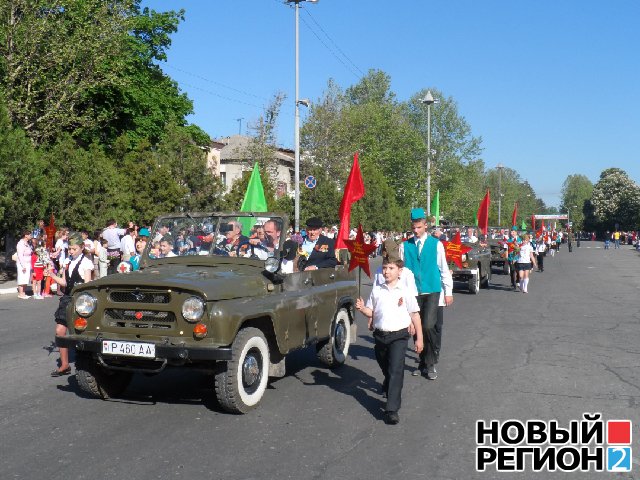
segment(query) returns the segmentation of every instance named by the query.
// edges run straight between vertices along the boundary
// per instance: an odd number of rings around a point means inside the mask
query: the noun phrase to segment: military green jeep
[[[287,250],[284,238],[289,221],[284,215],[261,213],[193,213],[164,216],[156,221],[146,248],[140,260],[140,270],[115,274],[75,287],[67,312],[69,336],[55,338],[57,345],[76,349],[76,378],[81,389],[94,397],[105,399],[123,394],[135,372],[157,374],[168,368],[193,368],[215,374],[215,393],[220,404],[226,411],[244,413],[256,406],[266,390],[268,378],[285,376],[285,356],[293,350],[313,345],[321,362],[331,368],[345,363],[350,344],[356,337],[354,302],[357,291],[355,277],[343,267],[286,273],[296,252]],[[228,233],[239,221],[247,235],[253,224],[264,224],[267,235],[249,240],[244,236],[234,242]],[[161,238],[172,242],[174,250],[160,254],[153,246]]]

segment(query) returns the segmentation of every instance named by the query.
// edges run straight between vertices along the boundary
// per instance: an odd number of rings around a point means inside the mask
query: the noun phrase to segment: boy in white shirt
[[[398,411],[401,405],[401,393],[403,385],[405,361],[405,355],[409,338],[416,333],[415,349],[418,354],[423,350],[422,328],[419,313],[419,307],[414,294],[403,287],[399,280],[404,264],[399,258],[385,258],[383,265],[383,274],[386,282],[379,286],[374,286],[365,306],[364,300],[360,297],[356,302],[356,309],[368,317],[368,328],[373,331],[375,356],[384,376],[383,391],[387,396],[387,401],[384,422],[393,425],[399,422]]]

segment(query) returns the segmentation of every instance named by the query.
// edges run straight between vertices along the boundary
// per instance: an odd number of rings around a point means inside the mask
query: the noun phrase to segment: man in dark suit
[[[334,240],[327,237],[321,234],[323,223],[321,219],[317,217],[312,217],[307,220],[307,236],[302,245],[301,248],[307,258],[304,264],[304,270],[316,270],[322,268],[334,268],[338,263],[335,255],[334,244]]]

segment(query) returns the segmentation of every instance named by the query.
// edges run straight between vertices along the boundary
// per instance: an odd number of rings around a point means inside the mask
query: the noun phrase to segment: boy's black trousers
[[[379,330],[374,330],[373,335],[375,342],[374,352],[378,363],[382,371],[384,379],[383,388],[387,393],[387,399],[386,412],[396,412],[400,409],[401,403],[401,393],[403,385],[406,352],[410,335],[407,329],[403,329],[398,331],[386,332]]]

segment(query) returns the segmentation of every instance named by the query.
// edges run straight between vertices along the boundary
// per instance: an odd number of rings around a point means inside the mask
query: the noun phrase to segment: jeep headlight
[[[92,295],[88,293],[82,293],[76,298],[75,303],[75,309],[78,315],[85,317],[92,315],[95,311],[97,304],[97,299]]]
[[[271,273],[276,273],[280,266],[280,261],[275,257],[270,257],[266,259],[265,264],[265,270]]]
[[[182,307],[182,314],[185,320],[192,322],[198,322],[202,317],[204,313],[205,308],[205,304],[203,300],[198,297],[192,296],[185,300]]]

